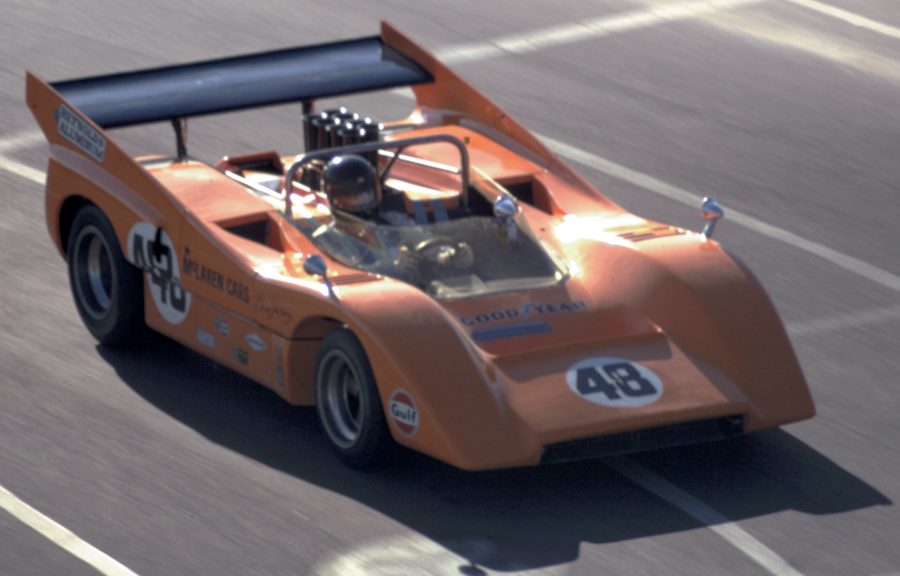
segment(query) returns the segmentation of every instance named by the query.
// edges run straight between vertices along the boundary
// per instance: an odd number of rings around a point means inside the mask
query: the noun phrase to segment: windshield
[[[476,215],[440,222],[416,224],[414,220],[396,224],[359,221],[338,213],[326,222],[316,218],[303,218],[294,221],[294,225],[303,232],[328,256],[350,267],[403,280],[441,299],[458,298],[500,291],[545,286],[558,282],[563,275],[539,243],[515,223],[498,222],[496,218]]]
[[[349,267],[398,279],[420,288],[438,299],[462,298],[496,292],[548,286],[560,282],[567,274],[547,248],[533,235],[514,196],[477,167],[470,167],[464,143],[455,138],[443,135],[353,146],[336,154],[334,150],[313,153],[296,161],[286,177],[295,184],[282,213],[327,256]],[[354,154],[375,148],[394,147],[394,151],[379,150],[380,162],[372,162]],[[459,165],[447,164],[448,152],[458,151]]]

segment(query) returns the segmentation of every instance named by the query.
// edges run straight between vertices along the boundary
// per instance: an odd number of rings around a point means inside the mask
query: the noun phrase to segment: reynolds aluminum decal
[[[57,123],[58,132],[65,138],[87,155],[99,163],[102,163],[105,156],[106,140],[98,131],[72,111],[69,107],[63,104],[55,112]]]

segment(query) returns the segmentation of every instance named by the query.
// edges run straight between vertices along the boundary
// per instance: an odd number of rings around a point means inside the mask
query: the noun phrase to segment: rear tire
[[[67,255],[70,286],[77,309],[86,327],[101,344],[108,346],[121,345],[135,340],[145,332],[143,301],[143,278],[140,270],[126,261],[112,226],[100,209],[92,204],[80,209],[73,222],[67,244]]]
[[[323,340],[318,355],[316,366],[316,404],[320,424],[333,449],[346,464],[355,468],[366,468],[382,460],[391,444],[391,438],[384,415],[376,382],[365,352],[356,337],[348,329],[340,328],[328,334]]]

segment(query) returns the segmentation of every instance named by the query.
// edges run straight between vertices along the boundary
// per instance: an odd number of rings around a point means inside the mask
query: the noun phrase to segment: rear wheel
[[[349,330],[342,328],[329,333],[323,341],[318,355],[316,373],[316,399],[319,421],[334,450],[345,463],[353,467],[360,468],[372,465],[384,455],[391,442],[372,369],[360,343]]]
[[[134,340],[144,331],[143,308],[143,279],[140,271],[125,260],[112,225],[105,216],[96,206],[88,205],[81,209],[75,217],[68,238],[67,255],[70,284],[77,309],[86,327],[101,344],[112,346]]]

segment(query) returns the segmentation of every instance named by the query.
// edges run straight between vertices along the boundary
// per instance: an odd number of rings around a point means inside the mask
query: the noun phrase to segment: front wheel
[[[349,330],[342,328],[329,333],[324,339],[318,355],[316,367],[316,402],[319,421],[333,449],[346,464],[356,468],[371,466],[382,457],[390,445],[390,436],[381,405],[378,390],[370,364],[360,343]]]
[[[133,340],[144,331],[143,308],[143,284],[141,272],[125,260],[112,225],[97,206],[89,205],[81,209],[75,216],[68,239],[67,250],[68,269],[70,284],[77,309],[86,327],[101,344],[112,346]]]

